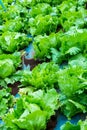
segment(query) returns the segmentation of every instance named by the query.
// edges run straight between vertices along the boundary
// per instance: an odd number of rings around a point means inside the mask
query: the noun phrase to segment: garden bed
[[[87,44],[86,46],[87,40],[87,0],[59,0],[61,1],[55,0],[33,0],[29,1],[23,0],[24,1],[19,0],[15,1],[11,0],[4,0],[0,2],[2,9],[0,5],[0,87],[0,118],[5,122],[0,125],[0,129],[9,130],[7,129],[15,130],[28,129],[33,130],[37,129],[38,130],[69,130],[74,129],[82,130],[87,128],[87,121],[86,117],[87,111]]]

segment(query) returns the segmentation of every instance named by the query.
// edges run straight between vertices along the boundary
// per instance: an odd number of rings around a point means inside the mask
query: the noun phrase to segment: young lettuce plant
[[[4,32],[2,35],[1,37],[0,35],[0,46],[3,52],[7,52],[12,53],[16,51],[24,49],[24,47],[28,46],[32,39],[27,37],[27,35],[23,33],[13,32],[6,31],[8,32]]]
[[[76,114],[81,112],[85,113],[87,112],[87,108],[86,110],[87,106],[86,99],[87,98],[86,93],[87,90],[85,89],[87,89],[86,84],[87,86],[86,81],[87,80],[85,74],[86,76],[87,72],[83,67],[79,66],[75,66],[77,65],[73,66],[70,66],[64,69],[59,71],[58,74],[58,81],[60,92],[59,98],[61,105],[61,110],[64,114],[65,116],[66,114],[66,117],[70,118]]]
[[[46,92],[42,91],[44,90],[33,91],[32,89],[28,88],[22,88],[21,90],[20,88],[19,95],[20,93],[20,98],[18,98],[15,105],[17,107],[11,111],[10,111],[3,117],[4,125],[5,126],[7,127],[7,130],[9,129],[22,130],[22,129],[29,130],[29,129],[32,130],[36,129],[37,130],[43,130],[41,129],[45,130],[46,128],[47,123],[51,116],[55,114],[55,110],[59,109],[58,108],[58,94],[55,89],[51,89]],[[10,123],[9,121],[10,119]]]
[[[48,35],[52,32],[56,32],[58,24],[59,24],[59,21],[57,16],[45,15],[44,17],[41,13],[40,15],[38,15],[34,18],[30,18],[29,21],[30,31],[31,35],[35,36],[38,35],[43,34],[41,35],[46,34]]]
[[[3,87],[7,86],[7,85],[10,81],[9,80],[9,76],[11,81],[11,75],[13,75],[16,71],[17,69],[21,67],[21,56],[19,52],[15,52],[14,54],[7,54],[9,55],[5,54],[0,55],[0,86]]]
[[[80,119],[76,125],[69,122],[69,121],[65,123],[65,124],[61,126],[61,130],[74,130],[72,129],[77,130],[86,130],[87,128],[87,119],[83,121],[81,120]]]
[[[13,99],[14,99],[12,95],[9,93],[11,92],[9,88],[5,89],[0,90],[0,118],[1,118],[8,112],[9,108],[13,107],[13,103],[14,103]]]
[[[23,76],[21,80],[22,84],[25,86],[31,85],[33,88],[37,90],[38,89],[45,89],[45,90],[49,88],[57,87],[58,80],[57,77],[59,68],[58,65],[52,62],[47,62],[49,63],[44,62],[44,63],[38,65],[31,71],[26,71],[26,69],[23,73]]]

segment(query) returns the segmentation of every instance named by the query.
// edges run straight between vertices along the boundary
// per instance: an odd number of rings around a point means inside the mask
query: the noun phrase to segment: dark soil
[[[34,58],[27,58],[24,56],[26,55],[22,56],[22,64],[26,66],[27,68],[28,64],[30,66],[30,70],[31,70],[36,66],[39,64],[43,63],[44,61],[44,60],[39,59],[35,60]],[[46,62],[50,62],[50,60],[49,59],[45,59],[45,63]]]
[[[8,85],[11,89],[11,91],[12,89],[11,94],[15,96],[18,92],[19,90],[18,86],[20,85],[20,82],[15,82],[14,84],[10,84]]]
[[[34,58],[30,58],[28,59],[24,57],[26,56],[23,56],[22,59],[24,65],[28,66],[29,65],[30,66],[30,70],[31,70],[37,65],[42,63],[42,61],[33,59]]]
[[[57,111],[56,114],[52,116],[50,120],[48,121],[46,130],[54,130],[55,127],[57,123]]]

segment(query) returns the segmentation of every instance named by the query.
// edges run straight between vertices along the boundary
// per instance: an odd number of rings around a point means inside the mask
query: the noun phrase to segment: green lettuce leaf
[[[26,86],[30,85],[34,87],[34,89],[44,89],[51,88],[55,86],[55,83],[56,85],[58,81],[57,77],[58,73],[57,75],[59,69],[58,65],[52,62],[47,63],[43,62],[45,63],[40,64],[37,66],[31,71],[28,70],[27,72],[25,69],[23,76],[23,78],[21,80],[22,84]]]
[[[11,90],[8,88],[6,89],[4,89],[0,90],[0,117],[1,119],[4,115],[5,114],[6,114],[10,107],[11,108],[13,105],[14,100],[12,95],[10,93]]]
[[[5,78],[13,74],[18,67],[19,67],[21,62],[20,53],[15,53],[11,55],[10,54],[8,55],[4,54],[0,55],[0,76],[1,78]]]
[[[0,46],[3,51],[6,52],[12,53],[21,49],[21,51],[24,47],[28,46],[28,45],[31,40],[31,38],[28,38],[24,33],[12,32],[11,32],[7,31],[9,32],[5,32],[1,35],[3,36],[0,36]]]
[[[51,89],[46,92],[42,90],[35,91],[34,92],[32,88],[22,88],[21,90],[20,88],[19,95],[20,93],[20,98],[16,99],[15,109],[10,109],[10,110],[3,118],[3,120],[5,124],[4,124],[7,128],[7,130],[9,129],[13,130],[12,129],[20,130],[21,129],[29,130],[27,129],[35,130],[33,129],[39,130],[43,129],[43,130],[47,129],[46,128],[47,121],[51,118],[51,116],[55,114],[55,110],[59,109],[58,108],[58,94],[55,89]],[[10,123],[9,121],[10,119]]]
[[[80,126],[78,125],[70,124],[72,123],[68,122],[62,126],[61,129],[62,130],[80,130]]]
[[[57,26],[59,24],[58,17],[56,16],[47,15],[43,16],[42,15],[38,15],[34,18],[30,18],[29,21],[30,31],[31,35],[35,36],[34,35],[46,34],[50,34],[52,32],[56,32]]]
[[[70,122],[66,122],[65,124],[61,126],[61,130],[74,130],[72,129],[77,130],[87,130],[87,120],[81,121],[83,120],[79,120],[77,124],[78,125],[71,124]]]

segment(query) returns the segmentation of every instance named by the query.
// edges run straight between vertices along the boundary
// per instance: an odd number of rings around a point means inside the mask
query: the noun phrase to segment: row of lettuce
[[[0,117],[3,121],[0,127],[1,130],[22,130],[45,130],[48,122],[53,114],[55,116],[55,110],[60,110],[69,120],[75,115],[79,113],[87,113],[87,53],[87,44],[86,46],[87,38],[87,0],[59,0],[22,0],[24,1],[19,0],[15,1],[11,0],[3,0],[5,6],[5,10],[0,7],[0,84],[1,88],[0,93]],[[23,49],[29,45],[32,41],[35,53],[34,58],[39,59],[44,63],[37,65],[31,72],[28,67],[26,70],[22,70],[22,60]],[[84,121],[79,121],[77,125],[74,125],[68,122],[60,128],[62,130],[70,130],[75,128],[77,130],[87,130],[87,120]],[[19,88],[19,92],[20,98],[14,98],[14,96],[10,94],[10,86],[16,82],[20,82]],[[28,37],[32,35],[34,37]]]

